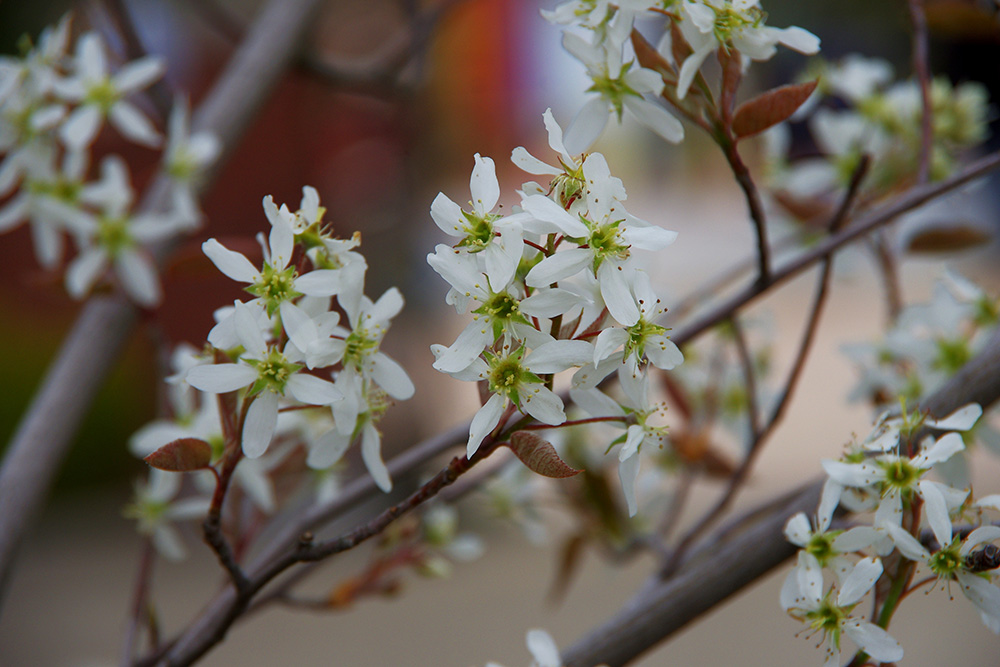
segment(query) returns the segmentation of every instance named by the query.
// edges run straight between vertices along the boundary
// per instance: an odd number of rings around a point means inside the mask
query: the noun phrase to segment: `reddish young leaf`
[[[554,478],[564,478],[574,476],[582,471],[571,467],[562,460],[549,442],[530,432],[524,431],[517,431],[511,437],[508,446],[525,466],[537,473],[544,476]]]
[[[174,472],[184,472],[208,468],[211,461],[212,451],[211,446],[203,440],[196,438],[180,438],[163,446],[144,458],[145,462],[152,467],[162,470]]]
[[[660,73],[671,72],[673,68],[669,64],[655,48],[651,45],[641,33],[633,29],[631,35],[631,39],[636,56],[639,63],[642,67],[654,70]]]
[[[733,132],[737,138],[741,139],[761,132],[787,119],[806,101],[818,84],[818,79],[809,83],[782,86],[766,92],[740,105],[734,116],[732,127]]]
[[[959,251],[983,245],[991,241],[993,237],[989,232],[981,228],[965,223],[940,223],[929,225],[917,231],[907,239],[906,250],[911,253],[929,254]]]

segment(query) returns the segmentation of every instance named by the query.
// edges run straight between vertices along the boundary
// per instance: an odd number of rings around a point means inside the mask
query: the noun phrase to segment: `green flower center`
[[[265,357],[259,360],[248,359],[247,362],[257,370],[258,377],[251,389],[251,394],[256,394],[266,389],[276,394],[283,395],[286,383],[295,372],[302,368],[302,365],[289,362],[285,355],[276,349],[270,349]]]
[[[841,625],[849,610],[832,603],[829,598],[831,594],[827,593],[817,609],[807,612],[806,617],[812,629],[822,632],[831,642],[835,646],[839,648],[839,641]]]
[[[957,537],[947,546],[942,548],[931,556],[928,561],[928,565],[932,572],[941,579],[952,579],[958,571],[962,569],[964,564],[962,556],[960,555],[961,543],[961,539]]]
[[[115,103],[119,100],[121,96],[112,83],[110,79],[106,78],[101,81],[93,84],[89,88],[86,92],[84,103],[95,104],[106,114]]]
[[[716,10],[716,15],[713,27],[713,34],[720,44],[726,45],[731,39],[734,33],[739,32],[748,27],[755,28],[762,26],[766,16],[760,8],[755,7],[744,10],[735,10],[729,6]]]
[[[133,241],[128,229],[128,217],[115,217],[99,216],[97,220],[98,225],[96,234],[98,243],[105,248],[110,256],[115,257],[122,251],[132,246]]]
[[[522,366],[522,360],[525,349],[521,349],[505,357],[499,357],[487,351],[486,355],[490,366],[488,381],[491,392],[505,396],[513,402],[519,404],[518,390],[525,384],[534,383],[541,383],[541,379],[536,375]]]
[[[379,339],[375,337],[370,336],[366,330],[362,329],[358,329],[350,333],[345,340],[345,354],[342,362],[344,366],[352,366],[357,369],[361,369],[366,359],[378,349]]]
[[[832,531],[819,534],[814,534],[804,548],[806,552],[814,556],[821,565],[826,567],[827,561],[840,553],[833,546],[833,542],[840,531]]]
[[[635,354],[640,360],[644,353],[644,348],[646,343],[651,337],[665,334],[666,330],[664,327],[648,322],[641,316],[636,324],[626,329],[628,337],[624,347],[625,357]]]
[[[888,487],[898,489],[903,492],[909,491],[913,486],[919,480],[922,470],[912,465],[909,459],[903,458],[899,458],[886,462],[879,462],[885,474],[883,483]]]
[[[300,292],[295,291],[294,284],[298,274],[293,266],[282,269],[277,268],[266,262],[260,276],[253,285],[246,287],[246,291],[260,298],[264,301],[269,315],[273,315],[281,303],[301,296]]]
[[[501,215],[488,213],[482,216],[475,213],[463,210],[462,213],[467,222],[462,228],[466,236],[458,243],[458,247],[465,247],[471,252],[479,252],[492,242],[494,235],[493,222],[501,218]]]

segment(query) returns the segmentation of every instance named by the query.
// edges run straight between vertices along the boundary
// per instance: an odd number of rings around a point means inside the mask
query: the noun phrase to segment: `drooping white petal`
[[[901,659],[904,654],[903,648],[897,640],[892,637],[883,629],[869,622],[854,618],[849,618],[842,623],[843,631],[862,649],[878,662],[893,662]]]
[[[607,259],[600,266],[597,273],[602,297],[609,312],[616,320],[625,326],[632,326],[637,322],[640,316],[640,311],[633,295],[629,281],[624,270],[619,266]]]
[[[956,575],[963,593],[980,611],[983,616],[983,622],[995,632],[1000,625],[1000,589],[989,581],[978,576],[960,570]]]
[[[283,301],[279,307],[282,325],[291,342],[303,353],[307,352],[311,343],[317,340],[319,333],[316,324],[303,309],[289,301]]]
[[[226,393],[252,384],[257,378],[257,370],[242,364],[227,364],[199,365],[191,368],[185,377],[188,384],[202,391],[210,393]]]
[[[115,259],[115,264],[122,288],[137,303],[146,307],[152,307],[161,301],[162,294],[158,275],[151,259],[146,254],[130,249],[121,252]]]
[[[388,493],[392,488],[392,482],[387,468],[382,459],[381,450],[381,438],[375,426],[368,420],[362,429],[361,436],[361,455],[366,467],[377,485],[382,491]]]
[[[480,409],[473,418],[470,427],[470,435],[467,444],[467,457],[471,458],[478,449],[486,435],[496,427],[506,404],[505,398],[498,394],[494,394]]]
[[[465,222],[461,207],[443,193],[439,193],[433,201],[430,210],[432,219],[438,227],[448,235],[457,237],[463,235],[463,229]]]
[[[236,301],[234,305],[233,319],[234,329],[236,334],[246,351],[246,356],[257,359],[263,358],[267,351],[267,346],[251,306]]]
[[[919,480],[918,485],[918,492],[925,502],[925,510],[928,522],[938,542],[943,545],[949,544],[952,539],[952,527],[945,498],[939,487],[943,486],[930,480]]]
[[[260,457],[267,450],[276,427],[278,416],[278,395],[269,391],[262,391],[251,404],[247,412],[243,428],[242,447],[244,455],[252,459]]]
[[[640,458],[637,452],[636,454],[624,460],[619,462],[618,472],[623,494],[626,500],[629,516],[634,516],[637,512],[637,502],[635,494],[635,483],[638,477],[640,466]]]
[[[896,546],[903,555],[912,560],[919,562],[926,562],[930,557],[930,553],[908,532],[895,524],[884,522],[875,526],[888,532],[892,538]]]
[[[84,251],[74,259],[67,269],[65,280],[67,290],[72,297],[79,299],[86,295],[105,269],[107,264],[107,253],[103,248],[93,247]]]
[[[306,463],[310,468],[320,470],[327,469],[341,459],[351,444],[350,435],[341,434],[337,429],[332,429],[311,446]]]
[[[715,43],[713,42],[690,54],[681,65],[677,85],[677,95],[678,99],[683,100],[700,68],[707,56],[714,49]]]

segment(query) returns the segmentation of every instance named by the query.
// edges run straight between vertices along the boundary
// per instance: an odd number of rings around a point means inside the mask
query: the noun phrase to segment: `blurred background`
[[[316,187],[341,237],[360,230],[368,264],[367,293],[373,298],[398,285],[408,304],[386,337],[385,350],[406,368],[418,387],[417,397],[394,407],[381,424],[386,458],[424,437],[470,418],[477,401],[461,384],[431,370],[430,343],[450,343],[464,324],[444,302],[446,284],[426,265],[425,256],[444,239],[427,212],[438,190],[465,203],[474,152],[495,158],[505,208],[517,202],[515,191],[526,178],[507,158],[519,144],[544,160],[550,155],[540,115],[549,106],[564,128],[583,102],[587,83],[581,67],[560,48],[560,30],[539,17],[539,3],[528,0],[470,0],[443,3],[382,0],[328,1],[293,66],[203,201],[207,222],[171,259],[164,270],[165,297],[162,307],[147,315],[100,394],[64,465],[49,507],[25,545],[0,622],[0,665],[114,665],[126,618],[139,541],[121,511],[143,466],[124,449],[130,434],[156,414],[163,344],[187,341],[200,346],[212,324],[211,312],[242,293],[201,254],[200,243],[211,235],[233,248],[260,255],[251,237],[268,225],[259,204],[266,194],[297,209],[303,184]],[[548,605],[545,594],[557,570],[555,549],[531,545],[513,527],[481,523],[488,553],[478,562],[457,567],[446,581],[410,579],[397,600],[366,600],[344,613],[269,612],[239,626],[205,664],[469,665],[494,660],[513,666],[528,662],[522,636],[529,627],[546,627],[563,647],[621,606],[654,565],[644,558],[620,568],[592,555],[562,604]],[[609,126],[596,146],[628,188],[630,213],[681,233],[675,245],[647,261],[668,307],[721,269],[748,258],[754,242],[741,195],[717,149],[690,128],[685,142],[673,147],[630,122]],[[856,378],[838,349],[842,343],[875,339],[883,322],[877,281],[869,263],[848,252],[840,262],[824,327],[787,420],[765,452],[740,503],[750,506],[819,473],[818,458],[837,455],[852,433],[867,434],[872,416],[864,405],[847,405],[844,398]],[[13,351],[0,366],[0,443],[6,443],[81,305],[67,298],[60,278],[37,267],[26,227],[0,237],[0,347]],[[144,47],[168,61],[167,87],[187,92],[194,106],[207,91],[261,2],[233,0],[122,0]],[[814,640],[793,637],[801,626],[783,616],[776,601],[784,568],[650,655],[640,664],[819,664]],[[836,3],[767,1],[769,26],[799,25],[820,35],[828,59],[856,51],[891,60],[900,76],[909,73],[908,19],[900,3],[845,0]],[[995,654],[996,642],[963,599],[948,604],[939,590],[908,602],[893,628],[912,665],[969,664]],[[998,88],[998,32],[995,24],[977,33],[942,22],[936,25],[932,49],[934,71]],[[94,27],[116,46],[114,14],[101,2],[7,2],[0,3],[0,51],[14,53],[21,34],[34,35],[72,9],[77,30]],[[166,633],[195,614],[218,584],[216,566],[197,544],[191,561],[159,568],[154,582]],[[944,259],[994,290],[1000,284],[995,244],[958,257],[934,255],[902,266],[906,300],[926,300]],[[792,357],[799,319],[814,282],[805,276],[753,308],[772,318],[778,368]],[[129,161],[137,191],[156,173],[158,153],[126,144],[112,131],[104,131],[94,153],[122,153]],[[781,50],[775,60],[752,68],[751,88],[787,81],[807,65],[805,56]],[[371,78],[402,38],[425,44],[388,76]],[[996,226],[995,192],[987,188],[967,211]],[[706,506],[719,487],[706,484],[695,491],[695,506]],[[991,460],[976,468],[984,480],[1000,472]],[[365,558],[353,552],[343,560],[347,571]]]

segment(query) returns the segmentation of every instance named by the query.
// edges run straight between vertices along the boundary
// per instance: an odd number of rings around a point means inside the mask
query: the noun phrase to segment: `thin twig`
[[[933,113],[930,89],[931,83],[929,64],[928,28],[922,0],[908,0],[908,5],[913,34],[912,47],[912,65],[920,91],[921,103],[921,140],[919,156],[918,183],[925,183],[929,181],[933,141]]]
[[[734,342],[744,377],[744,381],[747,397],[747,416],[751,443],[757,441],[760,433],[757,385],[753,362],[743,329],[735,315],[729,321],[733,331]]]
[[[128,627],[123,640],[120,659],[120,664],[124,667],[131,665],[135,650],[135,646],[139,631],[139,627],[143,617],[148,617],[147,610],[147,602],[152,576],[155,551],[151,538],[145,537],[142,541],[138,570],[134,587]]]
[[[795,357],[786,379],[780,396],[765,426],[761,430],[757,425],[757,419],[751,414],[751,442],[740,466],[733,475],[724,494],[717,502],[685,535],[674,550],[674,554],[661,571],[661,576],[665,578],[670,576],[680,564],[683,556],[697,538],[719,519],[728,508],[747,478],[754,462],[770,435],[775,431],[796,388],[814,339],[828,291],[833,259],[831,254],[823,259],[814,297]],[[864,158],[856,169],[840,205],[828,224],[828,231],[835,232],[846,223],[852,203],[856,198],[871,161]],[[748,394],[753,389],[752,376],[752,367],[748,368],[749,356],[743,338],[738,335],[736,339],[747,380]],[[747,410],[755,410],[755,401],[751,401]]]

